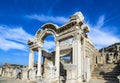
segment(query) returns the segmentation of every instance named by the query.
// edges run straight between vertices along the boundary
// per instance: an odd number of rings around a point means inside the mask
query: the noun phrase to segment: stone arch
[[[35,38],[36,42],[42,42],[46,36],[50,35],[50,34],[54,36],[56,42],[57,36],[57,32],[58,26],[54,24],[48,23],[44,25],[43,25],[41,30],[39,29],[36,34],[34,40]]]
[[[58,28],[59,27],[55,24],[51,23],[47,23],[45,24],[41,27],[45,30],[46,29],[51,29],[55,31],[56,32]]]
[[[57,31],[58,33],[58,26],[54,24],[48,23],[46,24],[41,27],[42,28],[38,30],[34,38],[34,44],[39,47],[37,47],[38,51],[38,62],[39,60],[38,65],[38,71],[37,75],[40,76],[42,76],[41,71],[41,65],[40,67],[41,63],[41,59],[43,50],[45,51],[42,47],[44,42],[44,39],[49,35],[53,35],[54,37],[55,42],[56,46],[56,47],[55,50],[56,48],[55,52],[52,52],[50,53],[46,51],[46,53],[49,55],[54,54],[54,62],[52,66],[46,66],[46,70],[48,68],[53,68],[52,72],[54,72],[55,76],[58,77],[59,77],[59,69],[60,71],[59,66],[59,59],[60,53],[59,44],[59,40],[57,40],[58,35]],[[43,77],[45,75],[44,73]],[[49,63],[48,61],[47,63]],[[50,75],[49,77],[51,77]]]
[[[42,29],[43,29],[39,35],[38,38],[38,42],[42,42],[41,46],[43,46],[44,41],[47,36],[52,35],[54,38],[55,44],[57,44],[56,40],[57,42],[56,38],[57,40],[57,35],[56,28],[57,30],[57,25],[53,24],[48,24],[48,23],[44,25],[43,24]],[[53,66],[55,66],[55,59],[53,62]],[[59,56],[54,56],[57,57]]]
[[[55,31],[51,29],[46,29],[48,30],[44,30],[42,34],[41,33],[39,40],[40,38],[42,42],[43,41],[45,37],[46,37],[51,34],[54,36],[54,37],[56,41],[56,36],[57,38],[56,33]]]

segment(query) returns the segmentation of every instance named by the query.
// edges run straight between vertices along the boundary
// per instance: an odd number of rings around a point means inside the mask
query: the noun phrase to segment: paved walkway
[[[0,76],[0,83],[33,83],[35,82],[30,82],[17,79],[4,78],[1,78]]]
[[[17,79],[16,81],[16,79],[12,79],[8,78],[10,79],[6,78],[1,78],[0,76],[0,83],[36,83],[34,82],[30,82]],[[88,83],[119,83],[114,81],[106,82],[103,80],[93,79],[95,80],[92,80]],[[85,83],[85,82],[84,81],[84,83]]]

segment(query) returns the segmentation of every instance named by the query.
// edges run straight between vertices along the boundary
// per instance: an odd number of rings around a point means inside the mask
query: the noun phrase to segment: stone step
[[[113,78],[117,78],[118,75],[92,75],[92,77],[104,77]]]
[[[95,74],[90,76],[94,77],[98,77],[111,78],[117,78],[118,75],[99,75]]]
[[[98,77],[91,77],[91,79],[96,79],[107,80],[111,80],[118,81],[118,79],[116,78],[112,78],[100,76],[96,76]]]
[[[107,71],[120,71],[120,68],[105,68],[107,69],[104,68],[102,69],[94,69],[94,71],[104,71],[102,70]]]
[[[120,70],[103,70],[101,71],[112,72],[120,72]]]
[[[94,71],[98,71],[107,70],[113,70],[120,71],[120,68],[103,68],[99,69],[94,69]]]
[[[102,77],[107,78],[117,78],[117,76],[115,75],[102,75]]]
[[[113,81],[117,81],[118,82],[117,76],[120,74],[120,66],[119,66],[115,64],[107,64],[103,65],[100,65],[94,69],[94,71],[92,73],[91,78],[93,79],[97,79],[109,81],[109,80]]]
[[[115,72],[117,73],[113,72],[107,72],[109,73],[105,73],[101,75],[119,75],[120,73]]]
[[[92,73],[92,75],[107,75],[105,74],[110,75],[119,75],[120,73],[118,72],[104,72],[106,73],[102,72],[97,72],[99,73]]]
[[[92,74],[96,74],[103,73],[114,73],[112,74],[117,73],[115,74],[119,73],[120,73],[120,71],[94,71],[96,72],[92,72]]]
[[[91,79],[103,79],[104,81],[104,78],[99,76],[97,77],[91,77]]]
[[[119,75],[103,75],[93,74],[95,75],[90,75],[94,77],[95,76],[99,76],[110,77],[117,77]]]
[[[100,70],[120,70],[120,68],[103,68]]]

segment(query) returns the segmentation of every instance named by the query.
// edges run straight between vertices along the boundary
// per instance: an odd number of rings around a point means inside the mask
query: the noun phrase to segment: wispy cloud
[[[1,25],[0,28],[0,49],[5,50],[15,49],[24,50],[24,51],[27,50],[26,43],[28,39],[32,39],[34,37],[28,33],[21,27],[13,27],[5,26]]]
[[[101,16],[100,16],[96,24],[94,25],[93,25],[89,23],[88,23],[91,29],[91,32],[89,34],[93,42],[99,49],[107,46],[113,44],[117,42],[120,42],[120,40],[117,35],[114,34],[114,31],[111,32],[110,30],[109,32],[109,28],[113,28],[109,26],[109,25],[104,27],[105,21],[105,16],[103,15]],[[108,30],[104,30],[107,28]]]
[[[7,51],[8,50],[12,49],[16,49],[26,51],[27,50],[27,46],[26,43],[28,39],[33,39],[33,36],[25,31],[22,27],[13,27],[5,26],[1,25],[0,28],[0,49]],[[43,45],[43,49],[45,49],[49,51],[52,51],[55,47],[55,42],[54,41],[46,40],[45,40]]]
[[[35,14],[33,15],[27,15],[24,17],[28,17],[26,18],[37,20],[43,22],[51,22],[61,24],[65,23],[69,20],[67,18],[60,16],[54,16],[56,17],[52,16],[47,16],[42,14],[40,15]]]
[[[53,41],[45,40],[43,45],[43,49],[47,50],[48,51],[53,51],[55,48],[55,42]]]

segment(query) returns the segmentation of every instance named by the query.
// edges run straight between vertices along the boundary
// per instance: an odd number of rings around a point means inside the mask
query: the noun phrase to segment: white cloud
[[[28,39],[32,39],[33,37],[33,36],[29,34],[25,31],[21,28],[23,27],[16,27],[2,26],[1,24],[0,29],[0,49],[5,50],[15,49],[24,50],[24,51],[27,50],[26,43]]]
[[[51,41],[45,40],[43,45],[43,49],[47,50],[48,51],[53,51],[55,47],[56,46],[54,41]]]
[[[120,40],[117,36],[117,35],[114,34],[114,32],[113,30],[111,34],[110,30],[109,32],[109,28],[113,28],[108,25],[109,26],[105,27],[103,26],[105,22],[104,23],[105,19],[105,16],[102,15],[102,17],[101,15],[96,24],[97,25],[92,25],[89,23],[88,23],[91,29],[91,32],[89,34],[93,42],[99,49],[105,47],[106,47],[117,42],[120,42]],[[107,28],[108,30],[104,30],[104,28]]]
[[[94,27],[99,29],[104,25],[105,17],[103,14],[102,16],[100,16],[97,23]]]
[[[57,17],[42,15],[44,14],[40,15],[35,14],[33,15],[27,15],[26,17],[30,19],[34,19],[42,22],[52,22],[60,24],[66,23],[68,20],[67,18],[59,16],[55,16]]]

